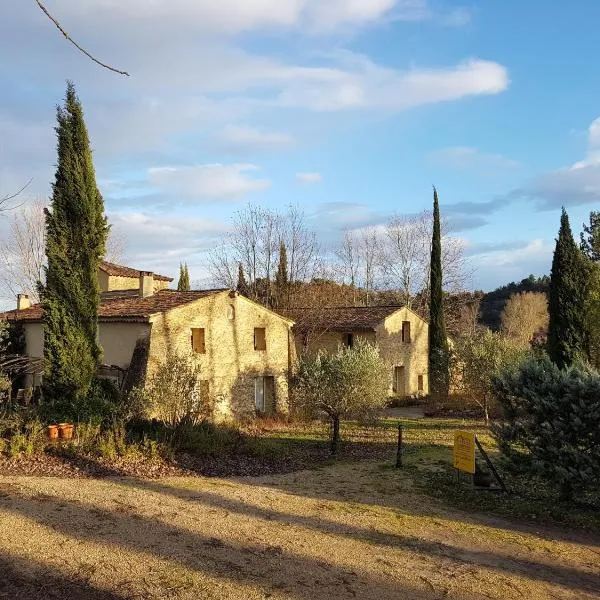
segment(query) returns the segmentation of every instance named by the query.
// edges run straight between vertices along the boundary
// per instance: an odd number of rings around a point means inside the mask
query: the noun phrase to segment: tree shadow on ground
[[[252,542],[244,544],[212,537],[171,525],[157,519],[100,508],[71,500],[57,499],[45,494],[29,496],[14,493],[0,498],[0,509],[32,520],[72,539],[112,545],[121,549],[147,553],[163,560],[174,561],[194,571],[239,584],[246,584],[262,588],[266,594],[285,593],[288,597],[303,600],[360,597],[411,600],[429,600],[432,591],[424,591],[413,585],[401,580],[391,570],[386,580],[369,573],[359,573],[319,559],[289,552],[276,545],[276,539],[270,544]]]
[[[440,559],[448,559],[460,564],[469,564],[510,575],[517,575],[535,580],[559,585],[588,592],[600,592],[600,575],[592,575],[581,570],[566,566],[550,565],[535,561],[482,550],[474,550],[412,536],[387,533],[313,516],[293,514],[259,506],[211,492],[190,490],[149,480],[120,479],[116,483],[141,490],[170,495],[182,500],[199,504],[258,519],[310,529],[319,533],[339,535],[370,544],[402,549]]]
[[[0,598],[7,598],[13,600],[30,600],[38,598],[51,599],[71,598],[75,600],[125,600],[126,597],[96,587],[81,579],[64,575],[32,560],[15,557],[0,556]]]

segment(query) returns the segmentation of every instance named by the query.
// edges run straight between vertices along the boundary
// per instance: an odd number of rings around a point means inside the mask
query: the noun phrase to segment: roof
[[[299,331],[321,330],[338,331],[346,332],[356,330],[370,331],[375,330],[378,325],[394,312],[407,307],[396,305],[392,306],[347,307],[302,308],[284,309],[278,312],[296,322],[294,328]]]
[[[151,315],[168,311],[203,298],[223,292],[228,292],[228,289],[213,289],[199,291],[181,292],[170,290],[160,290],[153,295],[145,298],[137,297],[126,297],[111,299],[102,299],[98,311],[98,320],[106,322],[148,322]],[[28,321],[33,322],[43,320],[42,308],[39,303],[27,309],[4,312],[0,317],[10,320]]]
[[[129,278],[134,278],[139,279],[141,271],[125,266],[119,265],[105,261],[102,261],[99,268],[110,276],[115,276]],[[154,279],[156,280],[172,282],[174,278],[158,274],[153,274]]]

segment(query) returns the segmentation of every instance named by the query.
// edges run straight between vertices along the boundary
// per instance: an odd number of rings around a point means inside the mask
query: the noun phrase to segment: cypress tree
[[[43,383],[44,399],[51,401],[59,401],[72,405],[85,397],[97,372],[102,352],[97,340],[97,317],[100,295],[97,271],[103,256],[109,228],[105,217],[103,199],[96,185],[92,155],[82,109],[73,84],[68,82],[64,106],[57,108],[57,141],[58,158],[50,210],[46,210],[46,252],[45,285],[40,285],[40,294],[44,315],[44,356],[46,360]]]
[[[584,223],[583,226],[583,231],[581,234],[581,250],[593,261],[597,263],[600,262],[600,212],[592,211],[589,217],[589,225]]]
[[[178,282],[177,289],[179,291],[190,291],[190,286],[189,273],[187,263],[180,263],[180,269]]]
[[[433,225],[433,230],[431,250],[430,279],[430,311],[429,334],[429,391],[433,405],[447,398],[449,386],[449,352],[443,307],[443,275],[442,270],[441,231],[439,205],[437,191],[434,186]]]
[[[560,368],[570,366],[577,358],[586,355],[586,299],[587,295],[586,282],[588,270],[582,253],[574,241],[567,213],[563,207],[560,227],[553,258],[550,282],[549,303],[549,322],[547,348],[551,360]]]
[[[248,295],[248,285],[246,280],[242,263],[240,262],[238,266],[238,280],[236,288],[239,293],[246,296]]]
[[[289,285],[288,277],[287,250],[284,242],[280,241],[279,262],[275,282],[275,292],[276,296],[275,301],[277,306],[282,307],[287,303],[288,283]]]

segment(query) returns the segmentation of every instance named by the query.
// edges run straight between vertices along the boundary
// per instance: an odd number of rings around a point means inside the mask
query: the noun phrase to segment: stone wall
[[[209,391],[216,418],[246,418],[255,415],[255,399],[254,394],[255,378],[261,376],[273,376],[275,381],[275,401],[277,412],[288,412],[288,382],[290,367],[294,353],[289,340],[289,323],[276,314],[241,296],[231,297],[228,291],[203,298],[152,318],[152,324],[148,375],[150,376],[169,353],[186,354],[191,353],[201,366],[202,378],[208,381]],[[205,353],[192,353],[192,328],[205,328]],[[266,328],[266,351],[254,351],[254,328]]]
[[[393,367],[398,366],[405,366],[406,385],[405,392],[408,396],[418,394],[418,376],[423,375],[423,395],[428,393],[428,324],[417,315],[407,308],[402,308],[388,317],[376,328],[376,339],[382,356],[389,366],[390,370],[390,393],[394,394],[392,389]],[[410,343],[402,341],[402,324],[406,321],[410,322],[411,338]],[[403,396],[402,391],[394,395]]]

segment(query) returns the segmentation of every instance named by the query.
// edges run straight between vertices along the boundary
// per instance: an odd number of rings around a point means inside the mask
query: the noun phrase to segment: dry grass
[[[125,478],[72,480],[56,478],[0,477],[0,572],[0,598],[68,597],[88,599],[165,598],[333,600],[338,598],[385,599],[480,598],[583,599],[600,597],[600,537],[546,526],[531,527],[504,519],[469,515],[421,493],[414,487],[410,469],[398,472],[375,462],[344,463],[292,474],[239,479],[171,478],[158,481]]]

